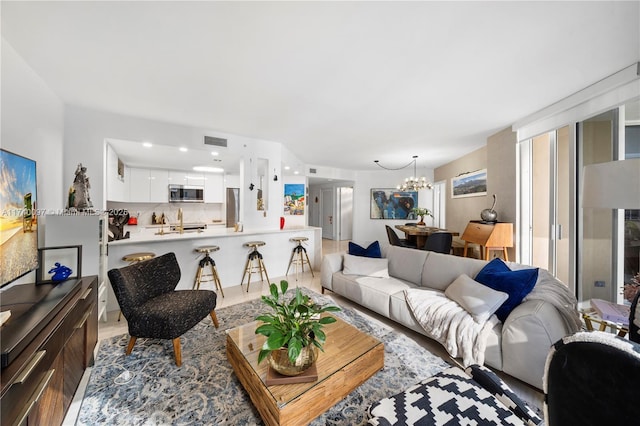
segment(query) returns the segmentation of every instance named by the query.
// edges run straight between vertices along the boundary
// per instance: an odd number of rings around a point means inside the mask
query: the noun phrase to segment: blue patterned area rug
[[[262,421],[227,360],[225,349],[226,337],[225,330],[253,321],[265,308],[260,299],[216,310],[221,328],[215,329],[209,316],[181,337],[183,365],[179,369],[174,363],[172,342],[153,339],[138,339],[131,355],[125,356],[124,352],[129,338],[128,334],[101,341],[95,364],[92,370],[77,421],[79,425],[260,425]],[[448,367],[445,361],[429,352],[407,337],[369,320],[351,309],[344,309],[335,315],[381,340],[385,346],[385,367],[328,411],[314,421],[312,425],[360,425],[366,423],[366,409],[371,403],[392,395]],[[320,303],[333,303],[333,299],[304,288],[304,292]]]

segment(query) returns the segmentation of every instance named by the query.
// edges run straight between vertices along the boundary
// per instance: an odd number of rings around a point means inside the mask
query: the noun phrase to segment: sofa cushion
[[[444,291],[460,274],[465,274],[470,277],[474,277],[487,263],[486,261],[432,252],[429,252],[429,255],[424,263],[422,274],[422,280],[420,286]]]
[[[497,310],[509,297],[507,293],[493,289],[477,282],[465,274],[461,274],[445,291],[445,295],[450,299],[455,301],[469,313],[477,323],[482,323],[489,319]]]
[[[388,318],[389,317],[390,295],[400,292],[401,293],[406,289],[411,288],[411,284],[402,281],[393,277],[385,278],[379,278],[364,276],[348,275],[338,272],[333,275],[333,291]]]
[[[356,256],[368,257],[377,258],[381,258],[382,256],[379,243],[378,241],[374,241],[365,248],[355,243],[351,242],[348,243],[348,254]]]
[[[391,246],[386,252],[389,260],[389,275],[404,280],[420,286],[422,271],[422,265],[424,264],[429,252],[414,249],[395,246]]]
[[[524,298],[534,287],[538,276],[538,268],[530,269],[524,269],[513,271],[499,258],[495,258],[484,267],[475,277],[476,281],[496,290],[505,292],[509,294],[508,298],[496,312],[497,317],[504,322],[512,310],[521,303]]]
[[[374,277],[387,278],[389,277],[388,268],[388,259],[384,258],[374,258],[350,255],[345,253],[343,259],[343,273],[346,275],[358,275]]]

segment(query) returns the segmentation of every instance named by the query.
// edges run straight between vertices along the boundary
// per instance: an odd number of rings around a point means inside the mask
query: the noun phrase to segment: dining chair
[[[452,246],[452,234],[449,232],[437,232],[428,236],[424,246],[423,250],[431,251],[446,254],[450,254]]]
[[[401,239],[394,230],[390,226],[386,225],[385,224],[388,238],[391,245],[410,248],[415,248],[417,247],[409,242],[409,241],[405,239]]]

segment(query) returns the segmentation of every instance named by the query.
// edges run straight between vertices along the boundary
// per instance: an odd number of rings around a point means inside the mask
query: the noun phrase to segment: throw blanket
[[[407,289],[404,293],[407,302],[416,319],[427,333],[444,346],[448,353],[454,358],[461,357],[465,367],[474,364],[483,365],[487,338],[489,332],[499,321],[494,314],[485,323],[477,323],[467,311],[455,302],[446,297],[444,293],[440,291],[427,289]]]
[[[551,304],[556,307],[564,321],[569,335],[581,330],[582,324],[579,314],[576,308],[577,301],[574,295],[569,291],[568,287],[561,282],[545,269],[540,268],[537,282],[533,289],[524,299],[524,301],[531,300],[542,300]]]

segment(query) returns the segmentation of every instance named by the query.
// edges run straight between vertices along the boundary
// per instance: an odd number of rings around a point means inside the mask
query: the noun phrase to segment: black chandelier
[[[408,167],[413,165],[414,173],[413,175],[405,179],[401,184],[397,185],[397,189],[403,191],[416,191],[422,189],[432,189],[433,186],[431,182],[427,182],[426,178],[424,176],[419,178],[417,176],[416,167],[418,155],[414,155],[412,158],[412,161],[405,165],[397,168],[392,168],[383,166],[378,160],[374,160],[374,163],[380,167],[386,170],[400,170]]]

